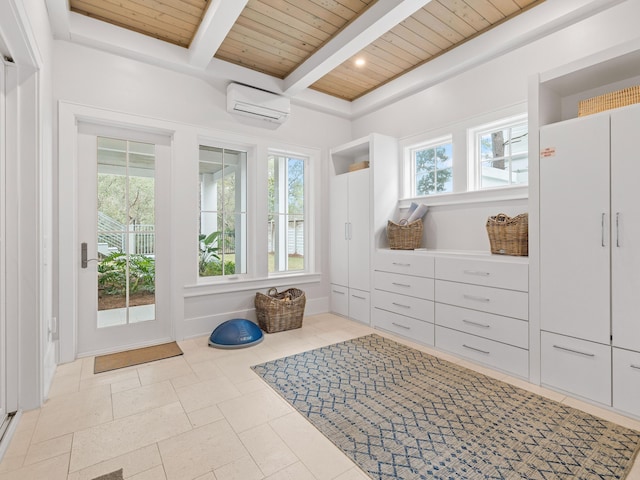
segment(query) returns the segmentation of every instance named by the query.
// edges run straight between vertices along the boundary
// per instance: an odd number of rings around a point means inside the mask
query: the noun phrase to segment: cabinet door
[[[372,269],[370,259],[370,247],[372,240],[370,229],[369,169],[364,169],[346,174],[349,180],[348,201],[350,235],[349,248],[349,287],[365,291],[370,291],[370,277]]]
[[[610,251],[609,228],[610,223],[609,194],[609,116],[596,115],[546,126],[540,129],[540,269],[541,325],[543,330],[608,344],[610,340]]]
[[[347,238],[348,220],[348,176],[345,174],[335,176],[331,179],[330,186],[330,283],[340,285],[347,287],[349,283],[348,258],[348,242]]]
[[[611,193],[612,219],[612,324],[613,345],[640,352],[640,310],[638,302],[640,291],[640,204],[638,197],[638,181],[640,177],[640,149],[637,144],[640,133],[640,105],[615,111],[611,116],[611,161],[612,189]]]

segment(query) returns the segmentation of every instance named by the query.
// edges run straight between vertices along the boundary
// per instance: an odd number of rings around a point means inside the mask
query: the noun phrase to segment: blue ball
[[[264,338],[263,333],[257,324],[247,319],[232,319],[224,322],[214,329],[209,339],[209,345],[214,347],[226,349],[241,348],[246,347],[260,343]]]

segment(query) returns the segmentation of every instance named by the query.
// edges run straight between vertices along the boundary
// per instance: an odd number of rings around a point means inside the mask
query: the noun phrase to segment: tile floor
[[[125,478],[135,480],[364,480],[368,478],[345,456],[255,375],[248,366],[371,333],[372,329],[330,314],[306,317],[301,329],[267,335],[261,344],[247,349],[223,350],[207,347],[207,337],[178,342],[184,352],[183,356],[117,371],[93,375],[93,358],[85,358],[58,367],[48,402],[40,409],[24,413],[0,468],[0,479],[88,480],[123,467]],[[387,334],[391,338],[447,359],[633,428],[640,429],[640,422],[564,396],[433,350]],[[640,459],[627,479],[640,480]]]

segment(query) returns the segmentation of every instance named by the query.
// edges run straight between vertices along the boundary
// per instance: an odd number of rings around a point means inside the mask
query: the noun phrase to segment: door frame
[[[173,171],[174,137],[177,130],[177,125],[165,121],[60,101],[58,107],[59,145],[58,184],[58,283],[67,287],[58,289],[58,309],[60,322],[59,333],[59,363],[71,362],[78,357],[78,270],[80,262],[80,241],[78,230],[77,206],[78,196],[78,131],[80,123],[88,123],[110,127],[122,128],[171,138],[171,164],[169,168],[170,179]],[[176,316],[175,286],[172,280],[170,284],[171,291],[167,297],[167,314],[170,319],[181,318]],[[176,339],[175,321],[170,320],[166,340]],[[163,276],[170,280],[173,263],[168,261]],[[172,213],[169,209],[167,223],[170,231]],[[156,340],[134,346],[140,347],[159,342]],[[172,194],[167,195],[166,201],[170,206]],[[169,245],[172,239],[166,238]],[[87,355],[93,352],[83,352]]]

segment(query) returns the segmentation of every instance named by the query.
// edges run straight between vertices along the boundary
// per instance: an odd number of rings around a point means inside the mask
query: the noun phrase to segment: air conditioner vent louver
[[[290,113],[290,100],[286,97],[269,92],[238,84],[232,83],[227,87],[227,112],[281,124],[287,119]]]

